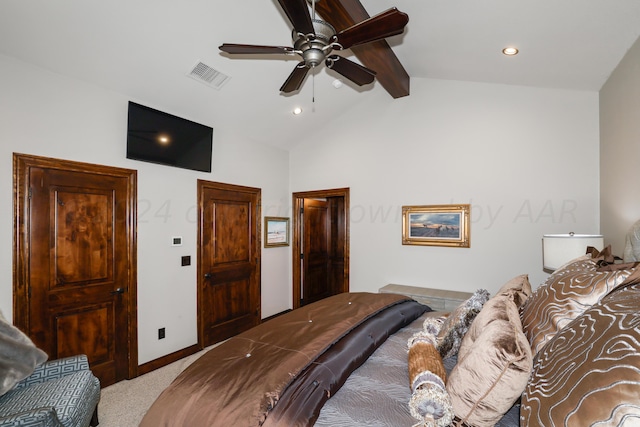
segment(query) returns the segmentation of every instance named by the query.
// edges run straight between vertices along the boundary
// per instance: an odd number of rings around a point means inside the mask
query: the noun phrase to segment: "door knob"
[[[205,279],[210,279],[214,276],[210,273],[205,273],[204,276]]]
[[[123,294],[125,290],[123,289],[125,288],[120,287],[110,293],[113,295],[119,294]]]

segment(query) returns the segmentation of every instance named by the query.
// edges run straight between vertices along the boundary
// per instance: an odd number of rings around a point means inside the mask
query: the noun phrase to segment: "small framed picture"
[[[460,205],[438,205],[416,206],[403,206],[402,235],[402,245],[420,245],[461,247],[470,248],[470,229],[469,225],[470,209],[470,204]]]
[[[283,217],[265,217],[264,237],[265,241],[264,246],[267,247],[289,246],[289,218]]]

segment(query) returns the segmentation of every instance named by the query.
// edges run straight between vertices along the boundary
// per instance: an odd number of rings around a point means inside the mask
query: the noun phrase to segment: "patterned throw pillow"
[[[640,284],[628,286],[624,285],[609,294],[574,320],[544,345],[535,358],[532,376],[522,397],[521,416],[521,425],[591,426],[600,425],[606,426],[637,425],[640,421],[640,401],[637,396],[640,389],[640,318],[637,311],[640,306]]]
[[[484,304],[489,298],[489,292],[484,289],[478,289],[470,298],[461,304],[445,319],[438,335],[437,343],[437,348],[442,358],[452,357],[457,354],[463,338],[472,322],[481,310]]]
[[[628,269],[604,271],[599,270],[600,257],[592,258],[587,256],[578,258],[555,271],[534,293],[525,303],[521,311],[522,325],[534,355],[560,330],[624,281],[634,270]]]

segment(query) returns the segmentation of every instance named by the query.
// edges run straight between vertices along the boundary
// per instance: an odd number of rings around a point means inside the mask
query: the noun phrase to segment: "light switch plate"
[[[171,246],[182,246],[182,237],[180,236],[174,236],[173,238],[172,236],[172,241]]]

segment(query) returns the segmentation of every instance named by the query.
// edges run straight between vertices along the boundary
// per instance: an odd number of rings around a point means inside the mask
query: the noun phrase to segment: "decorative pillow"
[[[438,335],[437,344],[437,348],[442,358],[450,357],[457,354],[462,340],[472,322],[481,310],[484,304],[490,297],[489,292],[484,289],[478,289],[470,298],[461,304],[445,319]]]
[[[611,245],[607,245],[602,251],[598,251],[598,250],[591,246],[587,246],[587,254],[590,254],[593,259],[597,262],[599,266],[603,265],[614,264],[616,259],[620,259],[619,257],[615,257],[612,252]]]
[[[522,308],[521,315],[523,328],[534,354],[561,329],[612,290],[618,286],[634,271],[630,269],[603,271],[598,271],[598,264],[601,257],[592,258],[588,256],[579,258],[557,270],[542,284],[526,302]]]
[[[500,289],[496,295],[487,302],[470,327],[467,333],[470,335],[466,343],[465,350],[461,346],[460,350],[463,354],[479,336],[489,323],[497,319],[505,321],[509,321],[508,312],[505,305],[513,303],[517,310],[523,302],[531,295],[531,287],[528,279],[528,275],[524,274],[515,277],[504,284]]]
[[[634,284],[616,289],[578,317],[545,344],[535,357],[533,372],[522,399],[521,412],[521,425],[610,426],[637,425],[640,420],[640,401],[637,394],[640,389],[640,318],[637,311],[640,306],[640,285]]]
[[[45,352],[37,348],[29,338],[17,328],[6,321],[6,320],[0,311],[0,396],[11,390],[18,382],[32,374],[35,368],[46,361],[48,357]]]
[[[506,295],[513,296],[513,300],[517,307],[521,307],[524,303],[532,294],[532,289],[527,274],[524,274],[517,276],[505,283],[495,295]]]
[[[636,269],[639,264],[640,266],[640,262],[629,262],[631,263],[609,264],[602,264],[598,267],[597,271],[616,271],[628,269],[626,270],[632,270]]]
[[[519,398],[527,383],[532,366],[531,350],[522,329],[517,305],[514,301],[515,295],[495,295],[485,305],[474,321],[463,339],[458,355],[458,362],[451,372],[446,386],[451,399],[455,415],[465,424],[476,427],[485,427],[494,426]]]
[[[409,407],[411,415],[422,423],[417,425],[440,427],[448,427],[453,419],[453,411],[450,399],[445,389],[446,371],[441,357],[435,346],[436,340],[435,335],[441,326],[440,319],[426,319],[425,324],[425,329],[413,335],[408,342],[408,364],[410,384],[412,392]]]

